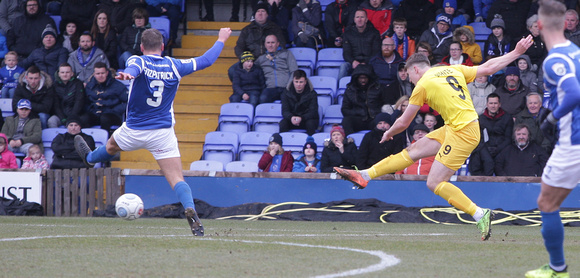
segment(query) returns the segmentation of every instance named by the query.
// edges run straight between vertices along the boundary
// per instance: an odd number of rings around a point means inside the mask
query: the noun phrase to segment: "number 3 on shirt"
[[[150,82],[150,86],[152,89],[153,94],[153,98],[147,98],[147,104],[153,107],[157,107],[161,104],[162,100],[162,96],[164,88],[164,84],[163,81],[159,80],[152,80],[154,81]]]

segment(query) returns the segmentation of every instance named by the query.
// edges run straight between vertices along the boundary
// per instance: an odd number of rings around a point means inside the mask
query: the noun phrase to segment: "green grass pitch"
[[[525,272],[548,262],[548,256],[544,249],[539,227],[528,227],[499,225],[493,226],[493,235],[489,241],[482,242],[475,225],[409,224],[334,222],[203,220],[206,236],[202,238],[193,237],[185,219],[170,219],[152,218],[129,221],[113,218],[2,217],[0,219],[0,261],[3,267],[0,277],[446,277],[522,277]],[[565,250],[571,276],[580,276],[580,228],[566,228]]]

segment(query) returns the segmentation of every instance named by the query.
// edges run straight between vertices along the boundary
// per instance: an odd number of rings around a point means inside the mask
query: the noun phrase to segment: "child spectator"
[[[476,111],[478,115],[481,115],[484,111],[486,107],[487,103],[487,96],[495,91],[496,87],[488,81],[488,76],[480,76],[476,77],[475,81],[468,84],[467,85],[469,91]]]
[[[484,48],[484,56],[486,61],[492,58],[496,57],[501,56],[509,52],[512,48],[512,44],[511,37],[505,35],[505,25],[504,21],[500,15],[495,15],[495,18],[491,22],[490,28],[492,29],[492,33],[488,37],[485,43]]]
[[[453,30],[461,26],[467,25],[467,23],[466,19],[462,14],[457,11],[457,1],[455,0],[444,0],[443,3],[444,14],[446,14],[450,19],[451,17],[451,30]]]
[[[149,23],[149,14],[145,9],[141,8],[136,8],[133,12],[132,16],[134,25],[126,27],[119,40],[119,45],[121,50],[121,54],[119,58],[118,57],[119,68],[125,68],[125,64],[129,57],[133,55],[143,55],[140,48],[141,40],[141,35],[144,30],[151,28],[151,26]]]
[[[292,172],[293,165],[294,159],[290,151],[284,151],[283,146],[282,148],[283,143],[281,135],[278,133],[274,133],[269,140],[269,145],[266,151],[265,151],[258,164],[259,169],[260,169],[264,172]]]
[[[0,68],[0,75],[1,81],[3,85],[1,92],[1,98],[13,98],[15,89],[18,84],[18,80],[20,76],[24,71],[24,68],[18,66],[18,54],[14,51],[9,51],[5,56],[4,62],[7,66]]]
[[[303,154],[298,159],[294,161],[294,165],[292,171],[293,172],[315,172],[320,173],[320,158],[317,154],[317,146],[315,142],[313,137],[309,136],[307,139],[305,144],[303,148]]]
[[[473,27],[469,26],[463,26],[458,28],[454,32],[454,41],[460,42],[462,46],[463,52],[469,56],[474,65],[479,65],[483,60],[481,48],[480,48],[479,44],[475,43],[475,37]]]
[[[8,151],[7,142],[8,141],[6,135],[2,133],[0,133],[0,169],[17,169],[18,167],[15,154],[9,150]]]
[[[437,119],[435,115],[430,113],[426,113],[428,114],[425,114],[423,124],[431,131],[433,131],[434,130],[436,125],[437,125]]]
[[[538,78],[536,74],[532,69],[533,65],[529,56],[524,54],[517,58],[515,62],[520,71],[520,79],[521,83],[530,89],[530,92],[543,92],[538,85]]]
[[[28,155],[24,158],[23,163],[21,169],[49,169],[49,165],[47,160],[46,159],[39,146],[40,145],[34,144],[28,150]]]
[[[260,95],[265,86],[265,78],[262,69],[258,66],[254,66],[255,57],[253,55],[250,51],[246,51],[241,54],[240,63],[235,65],[232,77],[232,81],[233,93],[229,99],[231,103],[238,102],[249,102],[255,107],[259,102]]]
[[[393,27],[394,34],[392,37],[395,43],[395,48],[401,57],[405,60],[413,54],[415,53],[415,40],[411,39],[406,35],[407,27],[407,22],[405,18],[395,18],[392,23]]]

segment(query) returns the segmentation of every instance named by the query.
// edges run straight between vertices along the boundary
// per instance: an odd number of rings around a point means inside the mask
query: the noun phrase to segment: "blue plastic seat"
[[[309,76],[313,75],[316,63],[317,53],[315,49],[306,47],[293,47],[288,49],[294,56],[298,65],[298,68],[304,70],[307,74]]]
[[[340,79],[336,95],[335,96],[335,103],[341,105],[343,100],[345,90],[346,90],[348,83],[350,83],[351,79],[351,76],[345,76]]]
[[[251,128],[254,115],[254,108],[252,104],[246,103],[226,103],[221,106],[220,113],[218,120],[218,131],[225,131],[234,132],[238,134],[241,134],[250,130]]]
[[[196,161],[193,161],[190,165],[190,170],[201,171],[224,171],[224,167],[223,163],[219,161],[207,160],[200,160]]]
[[[205,142],[203,148],[203,160],[211,160],[220,161],[224,165],[231,161],[235,160],[235,155],[236,157],[239,142],[238,141],[238,135],[232,132],[218,131],[206,133]]]
[[[258,164],[257,162],[249,161],[232,161],[225,166],[225,170],[229,172],[258,172],[259,168],[258,169]]]
[[[84,133],[92,136],[95,142],[95,147],[99,147],[105,145],[106,145],[107,142],[109,137],[108,131],[103,129],[97,128],[85,128],[81,130]]]
[[[312,76],[309,78],[313,86],[313,89],[317,92],[318,98],[318,104],[325,108],[333,103],[335,94],[337,90],[337,82],[336,78],[327,76]]]
[[[163,36],[164,39],[164,43],[167,43],[170,37],[170,21],[168,18],[164,17],[149,17],[149,23],[151,24],[151,28],[153,28],[159,30]]]
[[[324,48],[326,49],[321,49],[318,53],[316,68],[316,74],[320,76],[328,76],[338,78],[339,69],[341,65],[345,62],[343,56],[343,48]]]
[[[302,155],[304,145],[308,136],[306,133],[292,132],[283,132],[279,134],[282,136],[283,142],[283,147],[285,151],[291,151],[295,159]]]
[[[487,40],[488,36],[492,33],[491,29],[487,27],[485,22],[475,22],[468,24],[474,29],[475,41],[480,42],[478,41],[484,42]]]
[[[271,135],[270,133],[260,132],[248,132],[240,135],[240,141],[238,155],[238,159],[241,161],[246,161],[259,162],[259,161],[263,154],[267,149]]]
[[[325,132],[329,132],[332,128],[333,124],[341,124],[343,116],[341,110],[341,105],[330,105],[325,109],[324,116],[322,122],[323,131]]]
[[[15,113],[15,111],[13,111],[12,102],[12,98],[0,98],[0,110],[2,110],[2,117],[6,117],[13,116]]]
[[[330,140],[330,136],[329,132],[319,132],[321,133],[316,133],[311,136],[314,138],[314,141],[317,145],[317,150],[320,154],[323,150],[324,146],[324,142]]]
[[[259,132],[265,132],[270,134],[274,133],[279,132],[279,123],[282,119],[281,103],[263,103],[256,106],[254,118],[253,123],[253,130]]]
[[[358,133],[353,133],[347,136],[347,138],[352,138],[354,141],[356,146],[359,147],[365,134],[369,132],[371,130],[363,130],[365,131],[356,132]]]
[[[43,147],[46,149],[51,147],[52,142],[57,135],[59,134],[63,134],[67,132],[67,128],[47,128],[42,130],[42,136],[41,134]]]

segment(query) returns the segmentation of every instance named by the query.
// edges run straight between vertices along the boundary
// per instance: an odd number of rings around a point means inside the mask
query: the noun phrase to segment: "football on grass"
[[[116,212],[118,216],[126,220],[134,220],[138,218],[142,215],[144,207],[143,202],[139,196],[135,194],[130,193],[126,193],[119,197],[116,202],[115,207]]]

